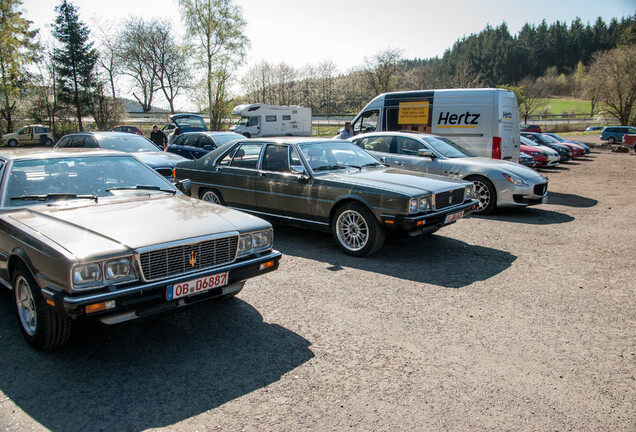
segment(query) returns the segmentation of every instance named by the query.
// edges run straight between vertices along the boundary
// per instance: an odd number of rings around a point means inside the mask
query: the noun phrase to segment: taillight
[[[492,156],[493,159],[502,159],[501,148],[501,138],[495,136],[494,138],[493,136]]]

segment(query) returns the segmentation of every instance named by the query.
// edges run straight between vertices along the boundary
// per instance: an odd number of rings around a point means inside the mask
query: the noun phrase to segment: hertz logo
[[[439,116],[438,122],[438,127],[468,127],[473,128],[479,125],[478,118],[479,120],[480,114],[478,113],[472,113],[468,112],[460,114],[452,114],[449,112],[441,112]]]
[[[197,254],[195,251],[191,251],[191,252],[187,254],[188,260],[191,267],[193,267],[196,265],[197,261]]]

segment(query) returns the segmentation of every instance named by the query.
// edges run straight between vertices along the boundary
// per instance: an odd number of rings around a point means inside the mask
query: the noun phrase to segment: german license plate
[[[171,300],[203,293],[212,289],[224,286],[228,283],[228,272],[225,272],[175,284],[167,287],[166,299]]]
[[[464,211],[463,210],[459,212],[446,215],[444,222],[444,224],[448,224],[452,222],[456,221],[463,217],[464,213]]]

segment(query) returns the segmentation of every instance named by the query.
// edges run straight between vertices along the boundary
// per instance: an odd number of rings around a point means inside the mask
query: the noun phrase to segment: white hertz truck
[[[374,98],[352,121],[354,135],[372,131],[415,131],[443,136],[474,152],[480,156],[518,162],[520,153],[519,111],[515,93],[509,90],[492,88],[478,89],[445,89],[425,90],[385,93]]]
[[[261,103],[238,105],[232,110],[231,114],[241,116],[237,124],[231,127],[230,130],[248,137],[295,136],[310,136],[312,128],[312,115],[311,108],[294,106],[278,106]]]

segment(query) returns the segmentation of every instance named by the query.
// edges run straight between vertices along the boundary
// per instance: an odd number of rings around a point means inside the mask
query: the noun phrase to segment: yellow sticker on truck
[[[409,124],[428,124],[430,106],[428,102],[399,102],[398,124],[402,125]]]

